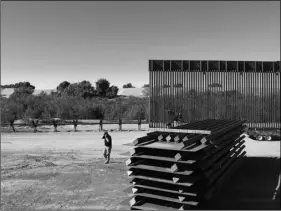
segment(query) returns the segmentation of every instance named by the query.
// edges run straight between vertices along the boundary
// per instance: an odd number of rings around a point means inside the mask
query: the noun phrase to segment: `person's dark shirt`
[[[104,143],[106,147],[112,147],[112,140],[110,135],[105,136],[103,137],[104,139]]]

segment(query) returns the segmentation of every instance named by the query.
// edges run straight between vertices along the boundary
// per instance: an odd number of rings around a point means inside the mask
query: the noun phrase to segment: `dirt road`
[[[120,132],[115,131],[111,133],[113,140],[112,163],[107,165],[103,163],[101,152],[103,148],[102,132],[82,132],[36,133],[5,133],[1,134],[1,210],[80,210],[107,209],[111,210],[128,209],[128,207],[120,205],[120,202],[129,197],[122,191],[129,186],[129,185],[124,163],[127,158],[119,154],[129,151],[130,147],[122,145],[132,141],[136,138],[145,135],[148,131]],[[262,156],[273,157],[280,156],[280,142],[257,142],[250,139],[246,139],[246,148],[249,157],[258,157]]]
[[[85,132],[77,133],[13,133],[1,135],[1,210],[11,209],[15,210],[46,209],[56,210],[65,209],[128,209],[118,204],[127,197],[122,191],[129,185],[124,163],[127,158],[118,154],[128,151],[130,147],[123,146],[124,143],[130,142],[136,138],[146,134],[146,132],[112,132],[113,142],[112,163],[106,166],[102,157],[103,141],[101,140],[102,132],[89,133]]]

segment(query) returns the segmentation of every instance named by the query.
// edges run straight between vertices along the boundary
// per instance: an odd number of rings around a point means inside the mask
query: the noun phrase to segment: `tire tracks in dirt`
[[[73,195],[67,198],[67,199],[60,203],[61,204],[63,204],[57,209],[55,210],[59,210],[63,208],[68,208],[70,207],[69,202],[72,201],[76,200],[80,195],[81,197],[81,193],[80,193],[78,197],[77,198],[77,193],[81,192],[82,191],[78,188],[81,184],[83,184],[84,181],[82,180],[80,180],[79,183],[74,186],[71,187],[71,188],[73,191]],[[79,170],[80,166],[76,165],[75,164],[76,171],[74,172],[79,172]],[[82,176],[85,175],[91,175],[91,173],[86,173],[82,171],[81,172]]]
[[[19,159],[23,159],[23,161],[13,167],[1,167],[1,173],[13,173],[13,171],[16,171],[25,169],[29,167],[29,169],[34,169],[39,168],[52,166],[56,166],[52,161],[50,156],[38,156],[26,155],[22,157],[17,158]],[[35,163],[32,162],[36,161],[35,162]]]
[[[56,186],[52,188],[50,188],[40,193],[40,195],[31,202],[28,207],[30,208],[31,207],[35,204],[36,204],[43,199],[46,198],[48,199],[49,198],[51,193],[58,187]],[[63,167],[58,170],[54,172],[51,172],[48,176],[48,178],[52,178],[57,176],[59,174],[63,174],[64,169],[68,167],[73,167],[73,163],[66,165],[59,165],[55,164],[52,166],[59,167]],[[75,159],[73,156],[71,156],[69,155],[74,153],[72,152],[61,155],[61,153],[58,159],[64,159],[69,160],[70,157],[71,161]],[[39,170],[32,173],[31,175],[33,175],[36,173],[41,171],[42,169],[40,168]],[[68,178],[66,177],[60,182],[65,182]],[[61,207],[57,209],[60,209],[64,206],[61,206]],[[39,184],[39,183],[40,182],[36,183]],[[41,157],[43,156],[38,156]],[[47,167],[49,167],[48,165]],[[46,205],[45,203],[44,205]]]
[[[44,193],[45,194],[48,192],[53,191],[56,187],[45,190],[42,194],[42,191],[39,196],[39,197],[36,198],[29,204],[25,202],[31,201],[30,198],[30,197],[34,197],[32,196],[26,197],[29,199],[22,200],[22,199],[20,200],[22,205],[26,206],[24,207],[29,207],[31,206],[37,202],[44,197]],[[36,192],[34,188],[34,187],[39,186],[42,181],[37,181],[36,183],[31,186],[30,185],[26,185],[21,189],[19,194],[16,194],[20,196],[26,195],[27,190],[29,192]],[[54,171],[56,172],[52,172],[47,176],[50,178],[52,178],[56,176],[58,172],[59,171]],[[18,201],[14,199],[16,198],[15,197],[12,193],[13,201]],[[33,172],[33,174],[40,171],[41,170],[36,170],[38,171]],[[66,166],[59,170],[60,171],[66,167],[68,166]],[[24,204],[28,204],[29,205],[24,205]]]
[[[82,206],[79,208],[82,210],[86,208],[85,204],[86,206],[86,204],[93,195],[93,193],[90,193],[87,197],[85,201],[84,201]],[[90,173],[89,173],[92,177],[93,174],[93,170],[95,169],[91,168],[90,169]],[[95,168],[97,165],[97,163],[95,163]],[[92,180],[91,183],[92,185]]]
[[[50,194],[57,188],[56,186],[54,187],[44,191],[43,193],[40,193],[40,196],[33,200],[33,201],[29,206],[30,209],[34,204],[38,203],[41,199],[50,197]],[[63,208],[67,208],[67,207],[69,204],[69,202],[78,197],[77,196],[76,194],[75,196],[75,192],[80,191],[78,190],[76,191],[74,191],[74,195],[69,198],[62,200],[64,201],[55,202],[57,203],[53,205],[55,206],[60,205],[60,207],[55,210],[59,210]],[[80,181],[79,183],[72,187],[72,189],[76,190],[83,182],[84,181]],[[77,168],[77,166],[69,165],[65,166],[60,171],[60,173],[63,173],[63,169],[67,167],[75,167]],[[66,177],[60,182],[63,183],[68,179],[70,178]],[[46,206],[46,204],[43,204],[43,206]],[[76,173],[78,169],[75,170]],[[54,174],[56,174],[55,172]]]
[[[101,209],[114,209],[114,210],[119,206],[119,202],[118,201],[116,205],[115,200],[118,199],[120,201],[124,200],[122,196],[112,198],[106,194],[108,191],[111,192],[110,188],[105,190],[105,194],[104,196],[100,196],[99,191],[98,193],[95,184],[95,183],[96,182],[91,180],[91,184],[93,184],[94,186],[94,190],[86,196],[82,206],[79,208],[82,210],[94,209],[92,207],[93,205],[97,207],[104,207]],[[90,168],[90,172],[91,176],[95,175],[100,178],[103,178],[103,181],[100,181],[100,183],[104,183],[107,187],[106,182],[107,176],[111,177],[117,174],[111,172],[114,171],[119,171],[119,169],[115,167],[113,169],[111,166],[103,165],[103,162],[95,162],[95,166],[92,167],[94,168]],[[97,173],[97,169],[101,169],[105,170],[101,172],[106,171],[105,175],[99,175],[99,170]],[[88,204],[88,202],[92,197],[94,204]],[[112,163],[116,163],[116,160],[115,162]],[[122,168],[121,171],[123,171]],[[100,161],[102,160],[101,158]]]
[[[43,198],[47,196],[47,197],[51,194],[47,194],[49,193],[56,189],[58,187],[54,186],[56,187],[52,187],[42,192],[40,190],[40,192],[39,196],[34,199],[28,206],[29,209],[35,204],[37,203]],[[48,176],[51,178],[55,177],[58,175],[56,174],[62,172],[64,168],[69,167],[67,166],[62,166],[64,167],[55,172],[51,172]],[[38,180],[37,185],[40,184],[40,180],[39,182]],[[66,177],[65,180],[67,179]]]
[[[1,199],[1,206],[7,209],[15,209],[28,210],[36,208],[37,206],[49,208],[49,210],[58,210],[70,208],[72,206],[76,206],[71,202],[79,200],[77,205],[79,209],[83,209],[84,205],[89,201],[94,194],[92,192],[88,193],[83,192],[84,188],[80,189],[81,185],[88,187],[92,186],[93,182],[91,177],[96,174],[96,168],[101,166],[95,161],[86,161],[83,163],[75,163],[75,162],[65,165],[59,165],[51,166],[55,168],[50,173],[46,173],[46,177],[49,178],[47,181],[50,179],[55,179],[59,175],[64,174],[65,169],[69,167],[71,168],[71,172],[78,173],[77,178],[73,180],[79,180],[74,186],[71,186],[71,190],[73,194],[70,196],[66,196],[64,200],[56,202],[52,200],[51,193],[59,187],[48,183],[42,184],[42,180],[34,182],[31,186],[30,184],[24,185],[16,195],[12,194],[8,197],[9,203],[4,202],[3,204]],[[46,168],[47,169],[51,167],[47,166],[33,166],[34,171],[26,177],[33,176],[38,173],[43,171],[41,170]],[[35,188],[42,185],[50,186],[50,188],[40,190],[40,188]],[[69,178],[68,176],[64,177],[59,183],[65,183]],[[47,206],[52,203],[53,206],[50,208]],[[80,180],[79,179],[80,177],[85,178]],[[81,205],[80,201],[84,201]],[[29,193],[26,198],[27,192]]]
[[[33,184],[32,185],[28,184],[20,188],[21,189],[14,194],[14,193],[4,196],[2,194],[1,201],[5,196],[8,202],[6,203],[1,202],[3,208],[4,205],[6,208],[6,205],[10,207],[12,204],[12,207],[17,206],[16,204],[18,204],[19,200],[21,202],[19,206],[20,206],[20,208],[24,210],[24,206],[26,208],[30,206],[25,204],[30,200],[26,200],[22,199],[22,196],[26,196],[27,191],[29,193],[35,192],[34,191],[34,187],[40,184],[41,181],[38,181]],[[42,171],[43,170],[41,169],[45,167],[37,166],[35,167],[39,169],[35,171],[31,174],[29,175],[33,175],[37,172]],[[53,177],[56,173],[57,172],[51,172],[48,176],[49,178]],[[14,176],[16,180],[18,175],[9,176],[9,177],[13,177]],[[24,168],[16,168],[21,170]],[[15,171],[11,173],[18,173]],[[3,192],[5,189],[6,188],[3,188]],[[29,166],[29,164],[25,164],[28,166]],[[35,169],[33,168],[31,167],[31,169]],[[12,168],[12,169],[16,169],[14,168]],[[19,207],[17,207],[18,210]],[[47,165],[46,167],[48,167]],[[8,171],[7,173],[9,173]],[[28,198],[30,198],[29,196]],[[12,197],[12,201],[11,199]]]
[[[27,185],[23,188],[21,190],[19,195],[21,196],[22,195],[26,195],[26,193],[27,191],[32,192],[34,191],[34,186],[40,185],[40,181],[37,181],[36,183],[31,186]],[[26,199],[21,199],[21,204],[25,206],[27,210],[36,202],[39,197],[40,200],[40,196],[33,200],[35,201],[31,202],[31,204],[26,203],[32,200],[30,200],[30,197],[34,197],[32,195],[28,195],[30,196],[26,198],[28,199],[24,198]],[[48,176],[50,176],[54,173],[52,173]],[[47,191],[49,191],[48,189]]]

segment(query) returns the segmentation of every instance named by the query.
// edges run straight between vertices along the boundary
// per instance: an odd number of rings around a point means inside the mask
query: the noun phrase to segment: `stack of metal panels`
[[[245,121],[205,120],[174,128],[170,131],[157,131],[149,133],[144,137],[137,138],[131,145],[135,147],[130,152],[130,157],[126,162],[128,175],[132,184],[127,190],[131,196],[129,204],[132,209],[148,210],[167,209],[177,209],[181,210],[198,208],[212,197],[222,185],[234,172],[238,167],[246,153],[244,147],[243,125]]]

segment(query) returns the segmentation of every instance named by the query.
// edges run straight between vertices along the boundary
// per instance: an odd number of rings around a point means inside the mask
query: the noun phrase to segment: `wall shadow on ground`
[[[280,159],[275,158],[253,157],[246,157],[245,160],[241,166],[236,172],[226,183],[220,191],[217,196],[212,199],[208,204],[204,205],[203,209],[214,210],[212,209],[221,210],[238,210],[242,209],[249,210],[247,209],[262,210],[280,210],[280,195],[277,196],[274,202],[272,199],[273,193],[277,185],[278,180],[278,176],[280,169]]]

